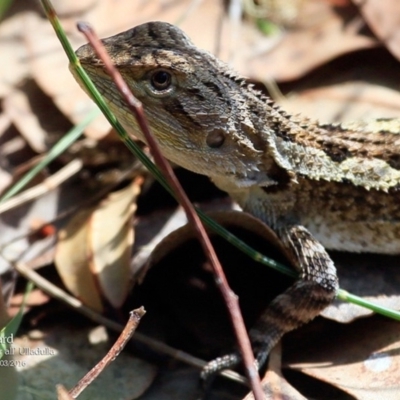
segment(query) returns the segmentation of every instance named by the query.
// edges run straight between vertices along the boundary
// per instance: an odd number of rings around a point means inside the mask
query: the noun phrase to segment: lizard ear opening
[[[219,130],[215,130],[208,134],[206,141],[207,145],[211,148],[218,148],[222,146],[225,141],[225,133]]]

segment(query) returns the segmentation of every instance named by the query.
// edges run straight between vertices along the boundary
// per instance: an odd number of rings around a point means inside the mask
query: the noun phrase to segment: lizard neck
[[[367,127],[352,123],[335,125],[321,124],[289,115],[270,104],[265,104],[265,123],[262,134],[268,138],[268,146],[267,151],[272,157],[278,166],[292,175],[295,182],[296,176],[317,181],[346,182],[369,189],[381,190],[386,192],[392,189],[397,189],[400,181],[400,161],[397,155],[399,150],[400,137],[397,130],[400,126],[400,122],[393,122],[393,120],[382,120],[374,127],[374,121],[367,123]]]

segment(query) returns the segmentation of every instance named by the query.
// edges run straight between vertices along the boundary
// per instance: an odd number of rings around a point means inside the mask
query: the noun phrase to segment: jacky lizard
[[[269,98],[256,91],[226,65],[211,54],[197,48],[179,28],[164,22],[150,22],[103,40],[105,47],[135,96],[142,102],[151,127],[166,157],[177,164],[195,172],[209,176],[216,185],[230,194],[244,210],[258,217],[274,230],[288,251],[301,276],[289,289],[274,300],[249,333],[260,365],[264,363],[269,352],[283,334],[313,319],[334,299],[338,284],[335,267],[325,249],[392,254],[400,254],[400,120],[385,120],[337,125],[322,124],[303,118],[288,115]],[[143,139],[137,124],[90,45],[85,45],[76,51],[81,63],[127,131]],[[213,360],[206,368],[205,374],[234,365],[240,358],[233,354]]]

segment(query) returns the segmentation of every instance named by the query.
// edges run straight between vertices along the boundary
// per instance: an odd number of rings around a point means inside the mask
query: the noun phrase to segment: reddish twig
[[[100,59],[102,60],[107,71],[112,78],[131,111],[135,116],[157,165],[163,173],[169,184],[174,192],[177,199],[184,209],[187,215],[188,220],[193,226],[203,249],[213,269],[216,283],[219,288],[226,303],[232,321],[240,352],[242,356],[245,367],[245,371],[254,395],[255,400],[264,400],[264,396],[251,347],[250,341],[248,336],[240,310],[237,297],[230,288],[220,263],[203,226],[198,216],[178,181],[170,165],[162,155],[158,143],[150,131],[148,122],[145,116],[141,102],[135,98],[119,72],[115,67],[100,40],[91,28],[86,23],[79,23],[78,28],[86,37]]]
[[[69,391],[69,395],[73,398],[77,398],[84,389],[91,384],[108,365],[118,356],[132,336],[136,329],[142,317],[145,313],[143,306],[130,312],[130,316],[128,322],[115,343],[103,359],[84,376],[78,383],[74,388]]]

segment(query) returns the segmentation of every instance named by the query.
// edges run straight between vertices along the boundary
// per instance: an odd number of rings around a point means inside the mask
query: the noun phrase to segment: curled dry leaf
[[[319,66],[346,53],[379,45],[376,39],[361,32],[365,25],[361,17],[350,7],[341,10],[340,14],[334,12],[331,6],[325,2],[320,2],[315,16],[311,19],[314,23],[303,29],[288,31],[279,43],[269,51],[256,51],[249,57],[242,57],[246,69],[240,68],[245,74],[259,80],[264,81],[271,78],[279,81],[296,79]]]
[[[60,230],[55,259],[57,269],[67,288],[87,305],[98,311],[102,311],[102,296],[115,308],[120,307],[125,299],[130,285],[130,274],[129,265],[131,250],[133,242],[133,230],[131,220],[132,216],[136,210],[135,200],[139,194],[141,181],[138,179],[121,190],[111,193],[97,208],[82,211],[72,218],[66,226]]]
[[[396,58],[400,60],[400,2],[397,0],[384,0],[386,1],[378,0],[353,0],[353,3],[359,7],[360,11],[368,25],[378,38]]]
[[[259,236],[279,249],[279,251],[288,256],[275,233],[266,225],[262,222],[249,214],[239,211],[218,211],[209,213],[208,215],[224,227],[235,226],[240,227],[253,233]],[[169,253],[177,248],[187,241],[194,238],[195,236],[192,226],[188,224],[172,232],[159,242],[152,253],[148,261],[146,271],[158,262]],[[211,234],[210,230],[206,228],[208,233]]]
[[[59,231],[55,257],[55,265],[66,287],[85,304],[98,312],[102,312],[102,305],[101,298],[96,285],[96,282],[89,268],[90,254],[88,254],[88,245],[87,241],[88,233],[88,221],[93,211],[89,209],[78,212],[68,223],[64,228]]]
[[[393,400],[398,400],[400,391],[400,356],[399,352],[400,338],[398,322],[378,317],[372,319],[363,319],[349,325],[337,325],[319,337],[312,335],[312,339],[302,341],[302,346],[298,346],[286,353],[286,365],[293,369],[297,370],[327,383],[348,393],[358,400],[374,400],[378,399]]]
[[[23,19],[25,38],[27,44],[28,58],[30,61],[30,72],[38,85],[48,96],[52,98],[57,107],[74,123],[78,123],[82,121],[94,107],[93,103],[91,102],[75,82],[68,70],[68,63],[67,58],[50,24],[45,20],[36,14],[28,14]],[[109,131],[109,125],[103,116],[99,116],[86,128],[86,133],[94,138],[101,138]],[[71,44],[75,47],[81,41],[75,36],[70,37]]]
[[[133,236],[132,217],[137,208],[135,201],[140,192],[141,179],[137,179],[125,188],[119,191],[110,194],[106,200],[102,202],[98,208],[94,211],[90,220],[89,244],[92,257],[90,265],[91,272],[97,277],[99,285],[103,294],[113,307],[118,308],[121,306],[127,295],[130,283],[130,256],[134,238]]]
[[[307,89],[280,101],[280,104],[287,112],[298,113],[317,119],[322,122],[347,122],[366,119],[385,118],[397,118],[400,114],[400,93],[392,88],[369,82],[352,81],[343,83]],[[393,80],[394,86],[399,80]]]

